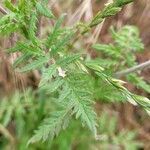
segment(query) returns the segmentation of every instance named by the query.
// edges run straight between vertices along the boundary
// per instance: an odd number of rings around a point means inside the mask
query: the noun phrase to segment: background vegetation
[[[133,106],[127,102],[127,97],[122,95],[116,86],[120,88],[120,80],[110,80],[115,86],[97,77],[92,78],[81,74],[80,70],[75,69],[75,65],[71,63],[81,58],[77,55],[82,53],[82,59],[85,59],[84,65],[88,67],[93,76],[94,71],[101,71],[105,68],[103,73],[108,76],[115,77],[123,80],[128,83],[124,86],[137,95],[142,95],[149,98],[150,89],[149,80],[150,70],[148,68],[129,73],[122,72],[139,64],[148,61],[150,57],[149,46],[149,28],[150,22],[148,21],[149,13],[150,6],[148,1],[136,1],[126,6],[116,15],[103,20],[100,19],[92,20],[93,16],[104,7],[105,1],[101,0],[93,1],[89,0],[81,1],[54,1],[50,1],[47,6],[52,9],[52,13],[39,3],[36,6],[39,14],[37,17],[36,10],[32,9],[32,4],[22,5],[19,14],[15,13],[19,11],[7,0],[0,4],[7,11],[0,14],[1,18],[8,13],[13,12],[8,18],[1,19],[0,30],[1,35],[0,44],[0,111],[0,149],[17,149],[21,150],[28,149],[59,149],[61,150],[72,149],[150,149],[149,141],[150,139],[149,128],[149,116],[142,108]],[[48,118],[51,114],[61,106],[61,108],[66,107],[68,103],[57,105],[56,100],[65,97],[68,92],[70,98],[68,83],[74,87],[80,87],[78,92],[84,89],[79,97],[83,97],[83,93],[91,90],[95,101],[94,109],[97,113],[97,133],[96,140],[86,126],[87,120],[78,107],[76,117],[81,116],[82,124],[75,118],[70,121],[69,127],[51,141],[51,135],[45,143],[37,142],[28,146],[29,139],[33,142],[42,139],[47,139],[48,130],[45,125],[39,134],[43,136],[30,139],[34,135],[34,131],[43,122],[44,118]],[[56,62],[63,68],[58,68],[59,76],[54,73],[54,78],[48,85],[49,79],[46,75],[47,66],[44,68],[31,71],[28,73],[19,73],[17,69],[22,72],[41,67],[46,62],[48,55],[45,56],[40,48],[45,49],[45,53],[50,52],[55,59],[61,58],[68,53],[68,48],[70,55]],[[88,26],[78,23],[79,21],[86,22],[91,22],[90,27],[98,25],[85,35],[74,39],[74,44],[67,45],[70,38],[74,32],[71,28],[65,28],[66,25],[71,27],[77,23],[77,27],[83,34],[89,30]],[[67,71],[70,71],[71,77],[67,78],[67,85],[64,79]],[[147,110],[149,110],[148,104],[138,103]],[[58,88],[65,82],[64,91]],[[24,37],[18,35],[18,31],[23,31]],[[59,114],[55,113],[54,118],[59,119]],[[51,122],[56,121],[48,119],[44,123]],[[113,11],[118,12],[120,8],[116,7]],[[82,83],[77,82],[80,78],[84,79]],[[94,123],[87,125],[91,129]],[[18,1],[11,1],[15,6]],[[77,63],[84,70],[83,64]],[[42,88],[38,89],[39,81]],[[28,33],[26,33],[25,28],[29,29]],[[89,98],[87,92],[85,99]],[[57,135],[58,129],[53,133]],[[27,15],[31,15],[28,21]],[[16,42],[20,39],[24,39],[20,42]],[[68,15],[64,16],[64,11]],[[51,60],[50,64],[56,60]],[[43,71],[45,74],[41,78]],[[45,39],[49,34],[52,35]],[[26,42],[23,37],[28,39]],[[74,52],[79,54],[72,55]],[[58,99],[58,93],[61,95]],[[55,69],[55,65],[51,66]],[[5,28],[2,24],[5,23]],[[26,1],[19,1],[23,3]]]

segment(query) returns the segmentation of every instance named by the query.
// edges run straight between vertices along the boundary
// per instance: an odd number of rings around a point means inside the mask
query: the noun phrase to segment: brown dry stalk
[[[139,71],[140,70],[144,70],[142,69],[150,67],[150,60],[149,60],[145,62],[133,67],[127,69],[116,73],[115,74],[116,77],[121,77],[133,72]]]
[[[8,139],[9,139],[12,145],[13,146],[14,146],[15,140],[14,138],[8,130],[1,124],[0,125],[0,133],[1,133]]]
[[[9,13],[0,5],[0,12],[5,15]]]

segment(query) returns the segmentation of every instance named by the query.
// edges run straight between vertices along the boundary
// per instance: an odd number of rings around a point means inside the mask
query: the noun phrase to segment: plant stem
[[[4,135],[7,139],[9,139],[12,145],[13,147],[15,143],[15,139],[14,138],[6,128],[1,124],[0,125],[0,133]]]
[[[5,15],[9,13],[0,5],[0,12]]]
[[[145,68],[149,68],[150,66],[150,60],[147,61],[138,65],[125,70],[115,73],[116,78],[117,77],[121,77],[133,72],[135,72],[139,70],[143,70]]]

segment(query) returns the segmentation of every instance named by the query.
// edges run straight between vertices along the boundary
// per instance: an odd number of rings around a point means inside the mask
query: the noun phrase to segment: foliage
[[[130,102],[140,104],[146,111],[150,112],[150,104],[147,98],[137,96],[128,91],[124,86],[121,80],[114,79],[111,75],[106,73],[106,70],[101,67],[102,66],[91,59],[84,58],[82,52],[78,53],[72,48],[74,43],[72,42],[78,37],[78,26],[70,27],[63,27],[62,25],[65,15],[61,15],[57,20],[45,4],[36,0],[26,1],[28,0],[19,0],[14,6],[9,0],[5,0],[5,5],[11,12],[0,19],[0,35],[9,35],[14,32],[18,32],[20,37],[15,46],[10,48],[8,52],[13,53],[20,52],[21,56],[14,62],[14,67],[17,67],[17,71],[21,72],[25,72],[38,69],[42,75],[39,85],[39,90],[42,90],[46,94],[50,94],[50,99],[54,99],[57,107],[53,113],[42,122],[40,127],[35,131],[35,135],[29,140],[29,144],[40,140],[44,141],[48,139],[52,139],[58,135],[61,130],[66,128],[73,117],[81,120],[82,125],[87,126],[92,132],[95,138],[97,138],[97,117],[93,106],[95,98],[94,88],[102,86],[97,81],[105,82],[121,95]],[[124,4],[128,3],[132,0],[115,0],[114,2],[106,6],[103,11],[95,16],[89,25],[83,24],[83,32],[79,31],[82,34],[86,32],[90,28],[100,23],[102,19],[116,14]],[[50,30],[48,36],[42,37],[38,36],[38,23],[39,15],[55,20],[55,25]],[[108,55],[113,55],[114,58],[121,58],[119,51],[116,51],[116,47],[112,46],[107,50],[112,52],[112,48],[115,50]],[[131,64],[133,58],[128,58],[127,64]],[[120,49],[122,44],[122,40],[120,43]],[[134,45],[128,45],[132,48]],[[105,46],[103,47],[107,48],[110,46]]]
[[[124,26],[124,27],[119,30],[120,31],[115,31],[114,28],[111,28],[111,32],[114,43],[112,44],[97,44],[93,45],[93,48],[97,50],[97,52],[102,54],[103,56],[102,58],[94,60],[95,61],[99,63],[99,65],[100,65],[110,72],[113,75],[120,71],[136,65],[137,64],[135,54],[141,52],[144,48],[140,38],[139,39],[139,34],[138,29],[134,26]],[[139,73],[131,73],[127,75],[125,75],[127,81],[142,89],[149,93],[150,93],[150,85],[140,77],[139,78]]]
[[[1,132],[2,135],[0,139],[0,145],[1,149],[11,148],[14,147],[14,149],[23,150],[27,148],[26,145],[28,139],[32,134],[32,132],[37,125],[41,122],[45,116],[48,117],[47,111],[52,111],[56,106],[54,102],[56,100],[49,101],[48,96],[45,96],[42,91],[39,93],[29,90],[24,93],[16,92],[12,97],[8,98],[8,97],[1,100],[0,105],[0,132],[3,126],[3,128],[7,131]],[[142,147],[142,143],[139,143],[136,139],[135,141],[136,136],[136,132],[132,131],[118,131],[117,119],[118,119],[116,115],[111,115],[106,111],[102,111],[101,115],[98,118],[98,132],[101,134],[97,137],[100,140],[96,140],[91,136],[89,131],[84,129],[80,124],[80,122],[74,119],[71,121],[70,125],[67,130],[62,131],[60,135],[52,141],[43,143],[40,142],[29,146],[28,149],[33,150],[37,149],[41,150],[45,149],[46,150],[50,149],[67,150],[75,148],[78,149],[95,149],[99,148],[103,150],[103,149],[107,149],[110,147],[119,148],[124,147],[125,150],[131,149],[135,149]],[[13,126],[15,124],[14,128],[15,134],[12,135],[14,142],[7,136],[5,132],[8,131],[11,136],[12,132],[8,128],[8,126]],[[48,132],[51,128],[44,126],[43,131]],[[55,124],[55,120],[53,120],[51,124]],[[53,114],[59,116],[59,112],[58,114]],[[48,126],[51,123],[47,123]],[[46,118],[45,122],[48,120]],[[52,132],[53,130],[49,131]],[[49,120],[52,121],[52,119]]]

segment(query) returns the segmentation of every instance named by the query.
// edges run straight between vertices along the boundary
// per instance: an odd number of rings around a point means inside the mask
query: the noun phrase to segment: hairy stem
[[[125,70],[115,73],[116,78],[117,77],[121,77],[133,72],[140,71],[138,70],[143,70],[145,68],[149,68],[150,66],[150,60],[147,61],[138,65]]]

